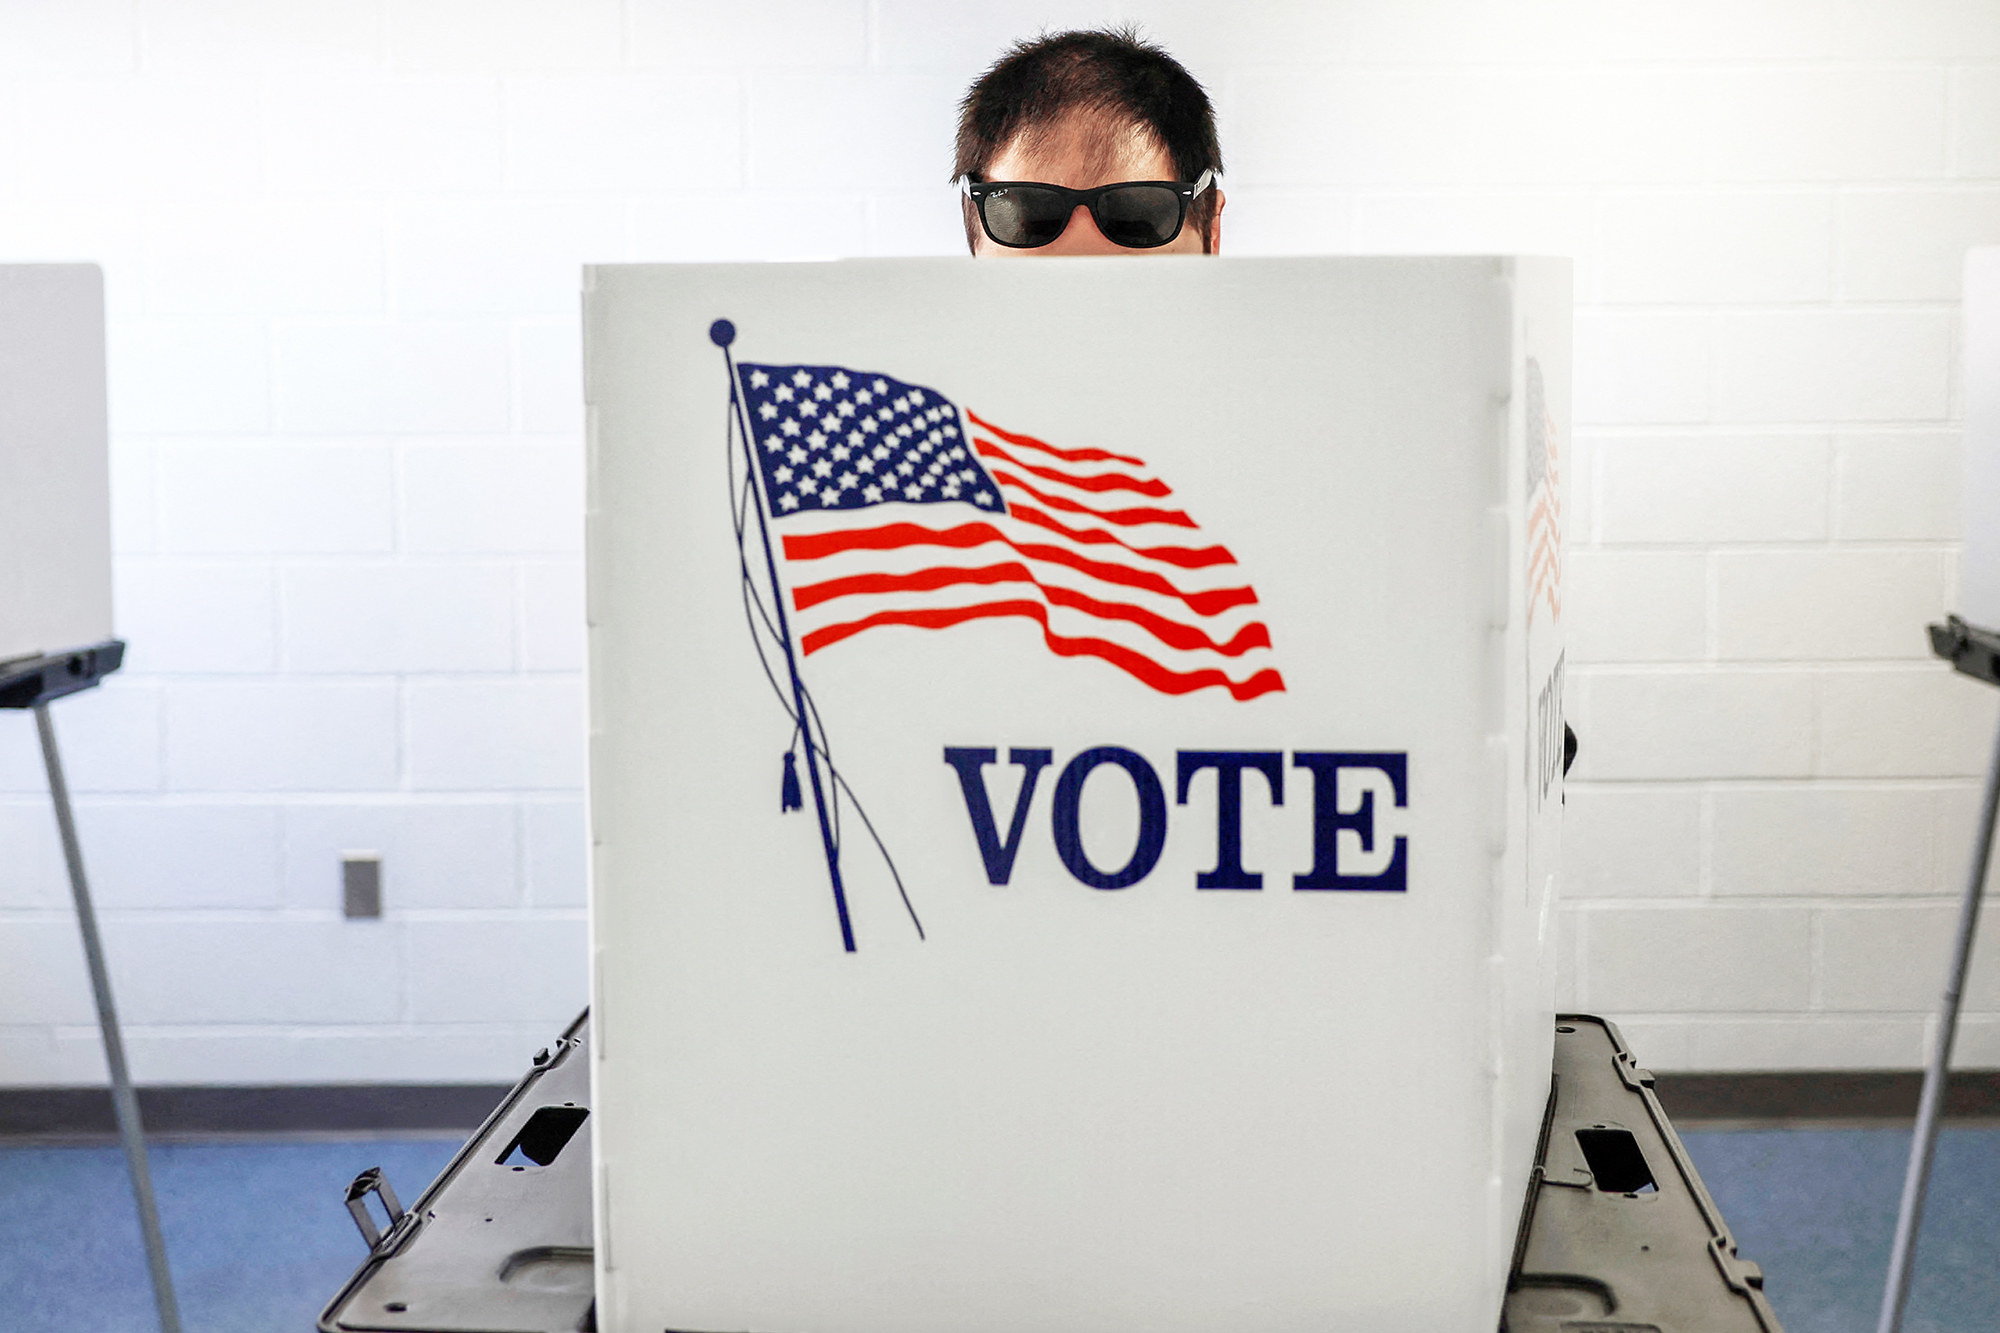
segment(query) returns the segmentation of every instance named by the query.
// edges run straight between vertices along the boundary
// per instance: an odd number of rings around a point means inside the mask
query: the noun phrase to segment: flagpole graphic
[[[850,954],[856,948],[836,844],[819,769],[817,747],[785,613],[783,592],[769,535],[767,511],[731,348],[736,332],[732,321],[716,320],[710,328],[710,338],[723,352],[730,379],[732,408],[740,431],[767,569],[777,636],[783,649],[790,680],[795,715],[805,748],[808,775],[844,948]]]

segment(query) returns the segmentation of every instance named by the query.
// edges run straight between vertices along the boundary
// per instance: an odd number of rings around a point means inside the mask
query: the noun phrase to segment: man
[[[961,184],[968,246],[975,256],[1164,253],[1218,253],[1224,196],[1216,181],[1222,166],[1211,103],[1198,82],[1164,50],[1128,29],[1066,32],[1016,44],[971,86],[961,104],[953,179]]]

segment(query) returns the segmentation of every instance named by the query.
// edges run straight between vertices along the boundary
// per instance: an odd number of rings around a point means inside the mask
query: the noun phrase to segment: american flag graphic
[[[806,657],[873,628],[896,625],[934,630],[997,617],[1034,621],[1048,650],[1065,657],[1097,657],[1161,693],[1178,695],[1216,687],[1244,701],[1285,689],[1250,582],[1227,548],[1208,541],[1165,484],[1138,457],[1091,447],[1060,447],[985,420],[934,390],[882,374],[839,367],[742,363],[736,364],[761,484],[785,563],[796,642]]]
[[[1528,617],[1531,626],[1538,608],[1545,602],[1554,621],[1561,619],[1562,546],[1557,427],[1548,409],[1542,372],[1536,359],[1528,359],[1526,369],[1526,496],[1529,507],[1526,538],[1527,545]]]

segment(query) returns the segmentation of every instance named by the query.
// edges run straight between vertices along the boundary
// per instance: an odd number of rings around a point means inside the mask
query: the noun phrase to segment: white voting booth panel
[[[112,638],[104,327],[102,277],[96,265],[0,265],[0,662],[92,645]]]
[[[1966,386],[1964,531],[1959,614],[1970,624],[1989,631],[2000,631],[2000,247],[1979,247],[1968,250],[1964,297]]]
[[[594,991],[599,1317],[608,1329],[908,1333],[1257,1329],[1492,1330],[1550,1083],[1552,901],[1561,790],[1561,524],[1569,386],[1569,266],[1549,259],[1114,259],[602,267],[586,273]]]

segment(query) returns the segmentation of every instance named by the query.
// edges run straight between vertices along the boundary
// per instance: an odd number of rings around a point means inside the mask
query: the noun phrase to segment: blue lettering
[[[1214,768],[1217,774],[1217,852],[1215,869],[1196,873],[1197,889],[1261,890],[1262,873],[1244,871],[1241,861],[1242,776],[1245,769],[1254,769],[1265,776],[1274,807],[1283,805],[1283,751],[1236,752],[1232,751],[1181,751],[1177,753],[1176,804],[1185,806],[1192,777],[1203,769]]]
[[[1060,774],[1054,796],[1053,831],[1057,853],[1072,875],[1081,882],[1099,889],[1122,889],[1143,879],[1156,866],[1164,847],[1167,823],[1165,795],[1157,774],[1143,757],[1128,749],[1108,746],[1090,749],[1074,757]],[[1089,860],[1082,843],[1080,831],[1080,804],[1084,783],[1093,770],[1107,763],[1121,768],[1131,777],[1139,805],[1139,828],[1136,846],[1124,867],[1112,872],[1099,871]]]
[[[996,760],[995,749],[945,747],[944,759],[957,772],[978,848],[991,885],[1006,885],[1009,881],[1041,770],[1052,762],[1053,752],[1048,749],[1009,749],[1008,761],[1024,770],[1008,833],[1003,843],[998,834],[982,769]]]
[[[1294,890],[1350,890],[1407,892],[1407,837],[1397,836],[1383,868],[1364,874],[1341,874],[1340,833],[1348,831],[1350,847],[1357,842],[1361,854],[1377,859],[1373,787],[1361,790],[1352,810],[1341,810],[1339,777],[1342,771],[1372,773],[1386,779],[1396,808],[1407,808],[1407,754],[1399,752],[1293,752],[1293,766],[1311,771],[1313,782],[1313,869],[1294,876]]]

